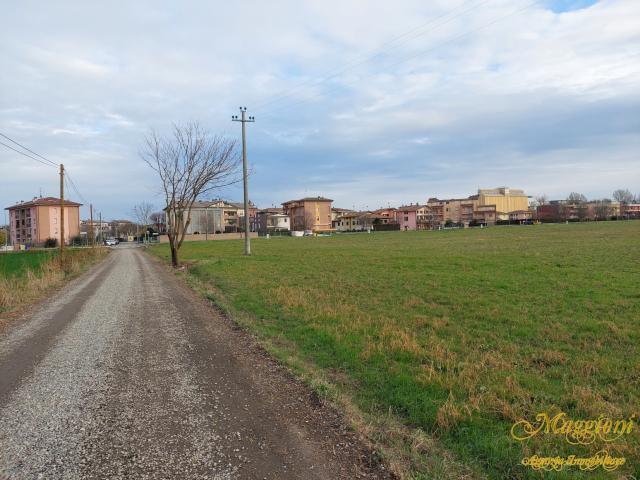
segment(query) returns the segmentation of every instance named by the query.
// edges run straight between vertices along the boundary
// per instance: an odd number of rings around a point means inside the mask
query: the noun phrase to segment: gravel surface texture
[[[107,260],[71,283],[65,290],[12,324],[0,337],[0,479],[106,479],[343,479],[392,477],[331,407],[327,406],[257,345],[253,338],[185,286],[180,280],[138,248],[115,248]]]

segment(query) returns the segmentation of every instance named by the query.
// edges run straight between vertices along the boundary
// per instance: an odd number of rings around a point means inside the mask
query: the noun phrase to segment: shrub
[[[44,247],[47,248],[53,248],[57,247],[58,243],[58,240],[55,238],[47,238],[44,243]]]
[[[74,246],[80,246],[84,245],[84,240],[82,236],[79,235],[74,237],[71,240],[71,245]]]

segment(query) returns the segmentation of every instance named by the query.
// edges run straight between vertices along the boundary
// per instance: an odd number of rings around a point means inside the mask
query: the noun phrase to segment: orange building
[[[5,209],[9,211],[10,234],[12,245],[25,245],[42,246],[48,238],[57,239],[60,243],[61,237],[60,199],[52,197],[35,197],[32,201],[22,202]],[[72,201],[64,200],[64,240],[65,244],[69,243],[70,239],[80,234],[80,215],[79,208],[81,204]]]
[[[332,216],[331,205],[333,200],[318,196],[319,197],[307,197],[297,200],[293,200],[283,203],[283,207],[284,213],[290,217],[291,230],[298,231],[310,230],[314,232],[326,232],[332,230]]]

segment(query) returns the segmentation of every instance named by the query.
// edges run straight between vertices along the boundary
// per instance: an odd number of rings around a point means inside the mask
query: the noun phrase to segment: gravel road
[[[21,479],[139,478],[144,479],[321,479],[392,478],[374,456],[345,425],[344,420],[256,345],[250,336],[183,285],[181,281],[138,248],[118,248],[101,264],[74,281],[61,291],[0,331],[0,478]]]

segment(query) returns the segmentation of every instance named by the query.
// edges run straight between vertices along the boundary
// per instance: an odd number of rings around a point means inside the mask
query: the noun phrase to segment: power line
[[[15,152],[24,156],[32,159],[44,165],[56,168],[58,166],[50,163],[47,163],[39,159],[28,154],[18,150],[0,141],[0,145],[2,145],[14,151]]]
[[[15,144],[19,146],[25,150],[35,155],[43,160],[44,160],[53,166],[57,167],[60,165],[55,162],[52,161],[28,148],[16,141],[4,134],[0,132],[0,136],[1,136]]]
[[[51,166],[55,168],[59,167],[60,165],[50,160],[0,132],[0,136],[10,141],[16,145],[40,158],[37,158],[14,148],[13,147],[2,142],[0,144],[14,151],[15,152],[34,160],[47,166]],[[86,204],[88,202],[80,192],[77,186],[70,175],[68,169],[65,169],[64,181],[68,188],[70,186],[80,199]]]
[[[487,2],[489,0],[484,0],[480,2],[425,31],[420,32],[401,42],[399,40],[421,30],[425,27],[432,24],[441,19],[460,9],[474,0],[468,0],[460,6],[425,23],[393,38],[376,49],[369,50],[361,60],[355,60],[341,67],[327,71],[322,78],[314,80],[309,80],[298,85],[290,89],[284,90],[274,98],[258,104],[256,108],[259,111],[266,106],[276,103],[280,100],[289,97],[295,92],[308,85],[318,85],[341,74],[350,69],[368,62],[380,56],[385,52],[398,47],[410,41],[450,22]],[[367,55],[372,53],[374,55]]]
[[[69,170],[65,170],[66,175],[66,179],[68,179],[69,183],[74,191],[82,201],[85,204],[89,203],[83,196],[80,192],[75,183],[69,174]]]
[[[506,18],[525,10],[536,4],[540,0],[534,0],[523,7],[496,18],[476,28],[467,31],[459,35],[451,37],[442,42],[440,42],[427,49],[401,59],[398,61],[385,66],[384,68],[389,68],[426,54],[441,46],[451,43],[472,33],[479,31],[492,25]],[[275,107],[275,111],[271,111],[267,113],[263,114],[263,118],[273,116],[280,110],[297,106],[319,97],[327,93],[337,90],[339,88],[331,88],[331,89],[318,93],[309,97],[290,104],[286,104]],[[343,89],[343,86],[338,87]]]

